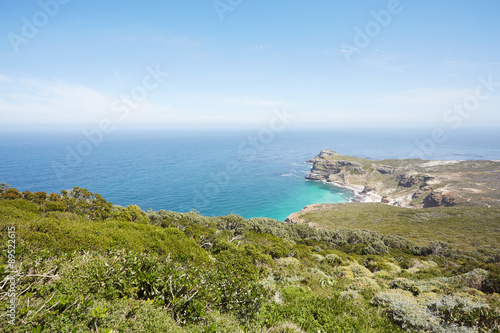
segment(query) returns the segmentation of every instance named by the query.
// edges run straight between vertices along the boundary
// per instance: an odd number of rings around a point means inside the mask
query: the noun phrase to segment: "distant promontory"
[[[404,207],[425,208],[429,207],[462,205],[481,206],[500,206],[500,160],[478,160],[444,161],[413,159],[391,159],[378,161],[362,158],[342,155],[329,149],[323,149],[320,154],[306,162],[314,164],[311,170],[305,178],[309,180],[322,181],[350,189],[355,192],[355,201],[381,202]]]

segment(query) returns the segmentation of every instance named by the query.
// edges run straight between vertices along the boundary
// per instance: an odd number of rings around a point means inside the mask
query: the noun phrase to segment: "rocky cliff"
[[[481,206],[500,206],[500,160],[450,161],[437,161],[414,159],[386,160],[377,161],[349,156],[345,156],[328,149],[323,149],[320,154],[307,162],[313,164],[311,171],[305,178],[309,180],[323,181],[351,189],[355,192],[356,201],[377,201],[400,206],[421,208],[441,206],[468,205]]]

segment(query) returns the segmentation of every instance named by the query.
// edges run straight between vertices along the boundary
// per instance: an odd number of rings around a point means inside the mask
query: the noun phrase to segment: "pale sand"
[[[445,161],[441,161],[435,160],[437,161],[430,161],[426,163],[420,165],[420,167],[430,167],[442,165],[455,164],[461,162],[458,160]]]
[[[354,193],[354,202],[381,202],[382,198],[382,197],[373,192],[370,192],[366,194],[361,194],[364,188],[363,186],[351,185],[343,185],[335,182],[331,182],[323,181],[325,182],[340,188],[346,189]]]

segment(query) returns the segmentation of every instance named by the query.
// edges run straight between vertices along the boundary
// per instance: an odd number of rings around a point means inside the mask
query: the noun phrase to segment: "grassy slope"
[[[17,235],[22,243],[34,247],[57,250],[63,252],[72,252],[84,249],[91,250],[104,250],[110,248],[124,248],[139,252],[147,250],[152,251],[161,255],[174,254],[175,259],[183,259],[188,258],[196,263],[205,263],[209,261],[206,252],[198,248],[193,240],[188,238],[178,229],[168,229],[159,228],[149,224],[142,224],[124,221],[108,220],[95,223],[84,217],[67,212],[52,212],[42,213],[38,211],[38,205],[22,200],[16,200],[0,203],[0,221],[14,225],[17,229]]]
[[[347,204],[332,204],[322,205],[322,209],[299,215],[303,219],[320,227],[335,229],[344,227],[354,229],[368,229],[385,234],[405,237],[419,244],[427,244],[432,241],[438,240],[447,242],[457,248],[468,250],[482,249],[488,251],[500,251],[500,208],[468,207],[441,207],[419,210],[392,206],[376,203],[349,203]]]
[[[500,320],[500,295],[491,293],[500,291],[500,271],[496,257],[465,254],[449,249],[413,245],[403,239],[362,231],[327,232],[302,225],[285,224],[269,219],[246,220],[237,216],[205,217],[195,213],[150,212],[145,223],[128,221],[115,214],[104,220],[94,220],[72,212],[47,211],[47,203],[37,204],[18,199],[0,201],[0,260],[6,262],[7,226],[16,225],[17,260],[19,271],[17,276],[17,326],[8,325],[6,316],[0,316],[0,327],[7,332],[273,332],[382,332],[423,331],[456,332],[454,325],[464,326],[463,332],[475,332],[477,327],[492,333]],[[388,226],[391,221],[406,226],[405,232],[419,233],[421,228],[412,222],[414,211],[374,205],[338,205],[336,210],[317,215],[318,221],[357,221],[356,228],[385,224],[387,234],[393,233]],[[498,238],[492,233],[496,211],[490,216],[478,210],[468,214],[456,210],[457,216],[464,216],[463,226],[481,216],[490,221],[474,231],[484,236],[481,246]],[[0,266],[0,309],[3,314],[8,303],[5,266]],[[453,228],[451,214],[440,232],[451,235]],[[435,228],[421,242],[443,239]],[[427,210],[438,215],[418,217],[432,220],[445,213],[440,210]]]
[[[16,288],[18,293],[16,326],[9,325],[6,316],[0,316],[0,327],[6,332],[37,332],[37,326],[43,332],[69,331],[80,332],[248,332],[280,331],[287,332],[316,332],[322,328],[328,331],[363,332],[399,332],[399,327],[365,300],[355,306],[349,300],[341,301],[339,291],[320,287],[318,274],[309,273],[311,247],[292,243],[268,234],[248,230],[245,220],[236,216],[209,218],[193,213],[182,214],[172,212],[154,213],[155,223],[142,224],[112,219],[94,220],[69,212],[44,212],[42,206],[20,199],[0,201],[1,262],[6,262],[7,226],[16,226],[17,262],[20,272],[17,276]],[[7,288],[0,290],[0,307],[3,314],[8,304]],[[0,265],[1,285],[8,288],[6,266]],[[279,304],[272,302],[272,292],[283,291]],[[279,260],[293,252],[304,259],[303,263],[295,258]],[[238,234],[243,234],[242,243],[228,242]],[[340,311],[343,317],[334,320],[331,315]],[[212,245],[206,250],[199,245],[207,242]],[[270,225],[283,223],[272,220]],[[263,305],[261,298],[268,299]]]

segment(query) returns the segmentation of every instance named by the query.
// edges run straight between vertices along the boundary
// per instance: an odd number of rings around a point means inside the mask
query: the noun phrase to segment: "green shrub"
[[[2,194],[3,199],[12,200],[16,199],[21,198],[21,195],[17,189],[13,188],[9,188],[5,190],[4,190]]]
[[[482,281],[481,286],[479,289],[485,292],[490,293],[496,293],[500,294],[500,264],[496,262],[496,264],[489,265],[489,273],[487,278]]]
[[[407,269],[411,268],[414,264],[414,259],[406,257],[398,257],[395,259],[397,259],[399,266],[403,269]]]
[[[147,214],[140,209],[137,205],[130,205],[125,208],[120,207],[111,212],[111,216],[115,219],[122,221],[126,221],[140,223],[149,223],[150,219]]]
[[[44,206],[45,210],[50,211],[60,211],[62,212],[67,210],[67,205],[65,202],[61,201],[47,201]]]
[[[373,255],[378,254],[380,253],[376,250],[370,245],[368,245],[362,249],[361,254],[366,255]]]
[[[259,324],[269,329],[280,325],[285,322],[292,323],[306,332],[347,332],[351,333],[374,332],[403,332],[387,318],[382,316],[374,309],[341,296],[339,291],[327,297],[320,297],[303,288],[297,287],[288,287],[281,290],[284,300],[283,304],[274,303],[268,303],[263,306],[256,320],[256,324]]]
[[[434,314],[440,318],[444,325],[453,325],[469,327],[476,327],[484,331],[496,328],[498,331],[498,325],[500,322],[500,311],[492,309],[486,304],[472,301],[462,296],[455,295],[451,296],[443,295],[436,300],[429,302],[428,307]]]
[[[325,256],[325,259],[330,265],[334,266],[338,266],[343,264],[344,263],[342,259],[342,258],[335,254],[329,254]]]
[[[392,267],[387,263],[381,260],[375,256],[368,256],[366,260],[363,262],[363,266],[370,270],[372,273],[383,270],[389,271],[393,271],[394,267]]]
[[[88,217],[94,220],[99,220],[109,218],[112,208],[112,203],[107,202],[101,195],[91,192],[84,188],[74,187],[74,189],[61,191],[63,199],[66,202],[68,211]],[[45,194],[44,201],[46,198]]]
[[[409,331],[414,331],[447,332],[451,333],[458,332],[464,332],[491,331],[498,330],[498,323],[500,319],[500,313],[496,310],[491,309],[488,305],[470,300],[462,295],[455,295],[451,296],[443,295],[429,295],[418,297],[414,297],[410,292],[402,290],[380,292],[372,300],[372,304],[384,307],[387,314],[403,328]],[[396,284],[400,285],[401,281]]]
[[[46,192],[43,191],[33,192],[33,199],[32,199],[34,203],[39,204],[43,204],[47,198],[48,197]]]
[[[389,287],[395,289],[399,289],[411,292],[414,296],[418,296],[420,294],[420,290],[415,283],[407,279],[403,278],[397,278],[389,283]]]

